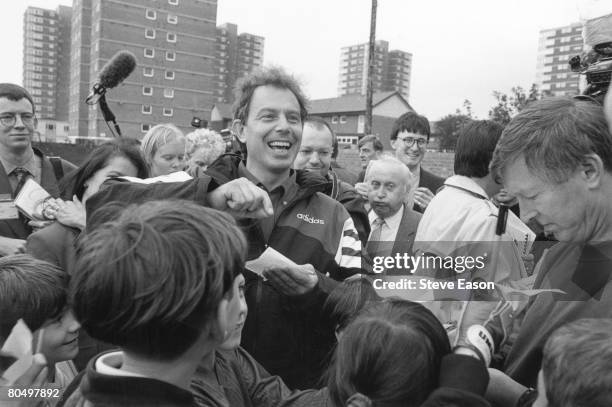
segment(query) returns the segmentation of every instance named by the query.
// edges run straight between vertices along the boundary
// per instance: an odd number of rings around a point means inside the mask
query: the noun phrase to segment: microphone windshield
[[[136,66],[136,59],[133,53],[126,51],[119,51],[104,65],[99,74],[99,84],[103,87],[109,89],[114,88],[127,78],[132,73]]]

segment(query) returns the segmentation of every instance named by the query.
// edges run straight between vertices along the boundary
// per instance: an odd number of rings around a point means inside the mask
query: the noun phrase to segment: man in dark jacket
[[[430,130],[429,121],[423,116],[419,115],[414,112],[408,112],[399,117],[394,124],[390,138],[392,147],[395,151],[396,157],[406,165],[417,179],[417,187],[414,192],[414,210],[423,213],[436,192],[444,183],[444,179],[435,175],[430,172],[423,169],[421,164],[426,152],[426,148],[430,137]]]
[[[337,139],[332,129],[325,120],[312,116],[305,121],[300,150],[294,163],[294,168],[312,171],[321,175],[331,182],[325,193],[329,196],[343,204],[351,216],[363,245],[367,242],[370,229],[366,210],[364,206],[365,202],[362,198],[349,183],[342,181],[331,165],[333,152],[337,145]]]
[[[297,82],[279,68],[254,71],[239,82],[234,115],[233,132],[247,147],[247,161],[232,155],[223,156],[208,168],[205,177],[181,183],[149,185],[115,184],[88,200],[88,208],[113,200],[128,202],[165,198],[192,199],[204,201],[210,192],[241,180],[266,191],[273,206],[273,216],[257,220],[238,220],[247,237],[249,260],[257,258],[268,248],[273,248],[294,262],[294,266],[278,266],[265,271],[266,280],[247,269],[245,273],[247,303],[250,311],[244,328],[242,346],[271,373],[280,375],[291,388],[309,388],[317,386],[335,341],[333,331],[321,311],[324,302],[335,283],[333,279],[341,280],[361,270],[361,243],[346,208],[325,194],[330,182],[312,172],[291,169],[301,143],[303,122],[306,116],[306,100]]]
[[[242,223],[249,245],[249,259],[256,258],[269,246],[299,265],[291,267],[278,267],[267,271],[265,281],[253,273],[246,272],[246,296],[250,311],[244,330],[242,345],[271,373],[280,375],[291,388],[304,388],[316,386],[326,365],[328,353],[334,345],[333,329],[329,329],[321,312],[323,302],[334,283],[326,275],[339,280],[359,271],[361,264],[361,245],[351,218],[342,205],[324,194],[328,187],[328,182],[318,174],[291,169],[301,144],[303,125],[306,115],[306,100],[299,86],[293,78],[279,69],[268,69],[254,72],[238,83],[233,129],[239,140],[245,144],[248,154],[246,162],[229,157],[219,160],[207,170],[215,183],[220,184],[239,177],[245,177],[268,192],[274,208],[274,217]]]
[[[58,182],[65,172],[70,171],[76,167],[68,162],[55,157],[49,158],[37,149],[33,149],[31,142],[37,123],[33,99],[27,91],[20,86],[4,82],[0,87],[0,256],[18,253],[24,250],[25,240],[32,231],[27,219],[18,213],[13,203],[15,198],[27,179],[31,178],[39,184],[51,195],[57,198],[60,194]]]
[[[612,216],[612,137],[602,107],[593,102],[565,97],[558,97],[536,101],[518,114],[505,128],[495,150],[491,164],[491,172],[497,180],[502,181],[507,192],[518,199],[523,220],[537,222],[547,234],[552,234],[559,241],[541,260],[533,288],[548,291],[555,289],[561,292],[543,292],[529,302],[519,332],[505,361],[504,370],[513,379],[526,386],[535,386],[542,359],[542,349],[553,331],[563,325],[581,318],[612,318],[612,224],[608,221]]]

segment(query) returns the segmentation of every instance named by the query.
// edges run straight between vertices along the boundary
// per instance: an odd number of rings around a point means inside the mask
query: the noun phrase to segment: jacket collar
[[[220,185],[240,177],[238,169],[242,160],[241,156],[234,154],[225,154],[218,159],[207,168],[206,172],[214,181]],[[295,170],[295,179],[298,186],[298,196],[310,196],[317,192],[325,193],[326,189],[330,186],[331,182],[327,180],[318,174],[304,170]]]
[[[486,193],[483,188],[470,178],[465,176],[459,175],[455,175],[448,178],[444,183],[445,186],[448,186],[465,191],[482,199],[489,199]]]

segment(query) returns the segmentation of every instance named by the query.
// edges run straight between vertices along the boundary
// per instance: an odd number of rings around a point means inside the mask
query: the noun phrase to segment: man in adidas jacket
[[[274,215],[262,219],[238,221],[247,237],[249,247],[248,260],[256,259],[269,246],[292,260],[297,266],[272,268],[265,271],[265,278],[246,270],[246,300],[250,311],[243,331],[242,346],[271,373],[280,375],[291,388],[310,388],[318,386],[335,341],[334,328],[322,312],[323,304],[329,293],[339,281],[361,270],[361,244],[351,218],[343,205],[324,194],[329,182],[318,174],[290,169],[300,148],[303,124],[306,114],[306,99],[296,81],[280,69],[273,68],[253,72],[239,83],[234,115],[233,132],[247,146],[247,160],[231,155],[223,156],[210,166],[205,176],[179,184],[136,185],[120,183],[103,190],[87,202],[90,207],[114,200],[133,202],[170,197],[178,199],[193,199],[220,209],[217,198],[221,195],[228,199],[226,209],[233,209],[233,196],[228,186],[245,186],[242,202],[248,201],[253,191],[248,189],[254,184],[267,192],[272,203]],[[228,193],[219,194],[216,190],[224,188]]]

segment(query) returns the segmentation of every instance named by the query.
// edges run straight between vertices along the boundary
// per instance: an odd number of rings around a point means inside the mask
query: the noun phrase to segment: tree
[[[465,123],[476,118],[473,114],[471,101],[465,98],[462,108],[457,108],[454,114],[448,114],[435,123],[433,132],[433,136],[439,140],[439,151],[446,150],[454,150],[456,144],[459,131]]]
[[[525,107],[530,103],[547,95],[539,91],[538,86],[532,83],[528,95],[521,86],[512,87],[510,96],[500,91],[494,91],[493,94],[498,103],[489,110],[489,119],[498,122],[504,126],[509,123],[512,118]]]
[[[454,150],[457,142],[459,131],[468,121],[472,120],[472,117],[462,113],[458,108],[456,113],[447,115],[436,122],[434,135],[439,139],[439,150]]]
[[[462,114],[470,118],[470,119],[474,119],[475,117],[473,114],[471,101],[467,99],[465,99],[463,103],[463,108],[466,112],[462,112],[459,108],[456,112],[458,114]]]

